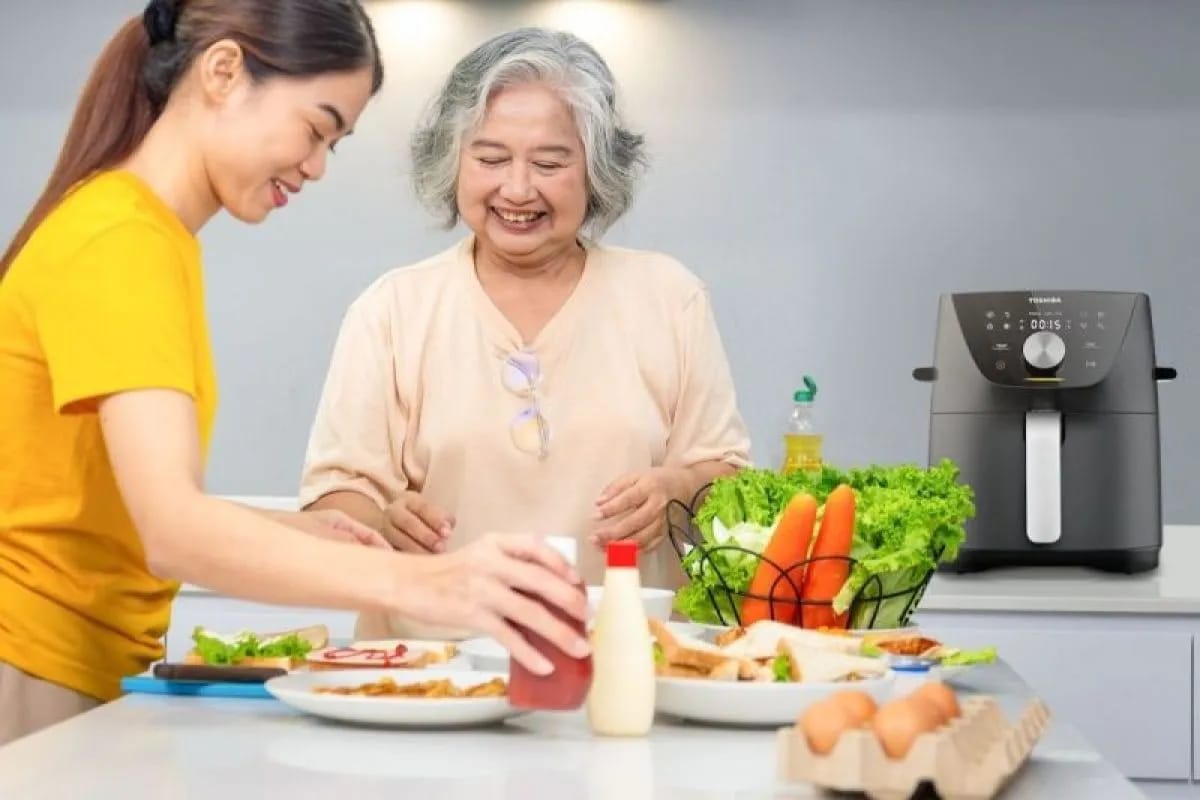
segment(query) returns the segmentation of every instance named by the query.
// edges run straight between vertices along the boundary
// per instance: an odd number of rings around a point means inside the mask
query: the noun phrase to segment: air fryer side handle
[[[1154,379],[1159,382],[1174,381],[1177,377],[1177,370],[1172,367],[1168,367],[1156,366],[1154,369]]]
[[[919,382],[935,382],[937,379],[937,369],[931,366],[929,367],[920,367],[916,368],[912,371],[912,375],[915,380]]]

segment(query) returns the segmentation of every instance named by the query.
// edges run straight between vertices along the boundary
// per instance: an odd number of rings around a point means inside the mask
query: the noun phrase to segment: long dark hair
[[[0,260],[0,279],[40,224],[76,184],[95,173],[118,165],[134,153],[163,109],[175,85],[197,57],[216,42],[229,38],[242,46],[247,71],[255,82],[278,76],[299,77],[371,67],[375,94],[383,81],[382,63],[373,27],[359,0],[152,0],[144,14],[126,22],[101,53],[82,92],[54,170],[37,201]]]

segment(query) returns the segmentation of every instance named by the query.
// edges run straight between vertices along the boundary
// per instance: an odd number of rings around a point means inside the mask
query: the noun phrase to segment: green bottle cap
[[[794,402],[801,403],[810,403],[814,401],[817,390],[817,385],[811,376],[805,375],[803,378],[805,389],[796,390],[794,394]]]

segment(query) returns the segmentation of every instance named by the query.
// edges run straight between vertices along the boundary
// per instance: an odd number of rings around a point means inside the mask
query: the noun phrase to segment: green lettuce
[[[904,626],[911,611],[908,590],[920,584],[939,561],[953,561],[965,536],[965,522],[976,513],[972,488],[960,483],[957,466],[947,460],[928,469],[916,465],[874,466],[843,471],[825,464],[819,471],[783,474],[772,470],[748,469],[715,481],[693,521],[704,546],[687,552],[682,565],[691,582],[677,593],[676,610],[697,622],[733,624],[736,598],[725,592],[745,593],[759,562],[754,556],[720,548],[730,540],[760,554],[783,509],[795,494],[806,491],[823,504],[830,491],[845,482],[856,494],[855,532],[851,555],[857,562],[833,603],[835,612],[851,611],[850,628],[883,628]],[[757,536],[733,533],[747,530],[759,532]],[[894,592],[905,592],[901,597],[885,598]]]
[[[990,646],[976,650],[962,650],[954,648],[941,648],[936,655],[938,662],[941,666],[965,666],[994,663],[997,657],[997,652],[995,647]]]
[[[248,632],[239,634],[230,642],[212,635],[201,627],[196,627],[193,632],[194,649],[207,665],[235,665],[247,658],[261,658],[284,657],[303,659],[313,648],[309,642],[294,634],[264,641],[254,634]]]
[[[785,653],[780,653],[774,659],[772,663],[774,682],[791,682],[791,658]]]
[[[684,568],[691,581],[677,593],[675,604],[678,610],[692,620],[714,624],[733,624],[738,618],[734,605],[741,601],[730,592],[744,592],[749,585],[760,561],[757,555],[763,551],[775,528],[750,521],[739,522],[727,528],[720,520],[713,520],[708,528],[711,532],[703,548],[695,548],[684,557]]]

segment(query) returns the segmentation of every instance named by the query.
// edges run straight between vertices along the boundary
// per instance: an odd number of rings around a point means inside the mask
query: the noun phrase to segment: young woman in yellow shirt
[[[492,536],[451,555],[425,556],[393,552],[376,533],[338,512],[265,514],[208,496],[202,488],[203,462],[218,398],[204,308],[201,254],[195,233],[222,208],[241,221],[258,223],[325,171],[327,153],[348,133],[382,80],[381,59],[369,20],[358,0],[156,0],[118,32],[100,57],[84,90],[50,181],[0,261],[0,744],[117,697],[121,677],[141,672],[162,655],[161,642],[179,581],[258,601],[397,613],[493,635],[536,672],[549,665],[513,628],[523,624],[571,653],[586,654],[587,643],[526,593],[538,595],[580,619],[586,611],[569,565],[534,537]]]

